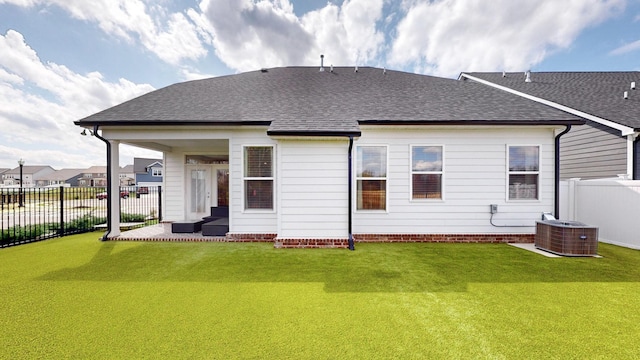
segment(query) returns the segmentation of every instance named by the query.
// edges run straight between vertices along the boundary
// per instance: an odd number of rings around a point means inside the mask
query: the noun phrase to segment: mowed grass
[[[506,245],[466,244],[356,244],[356,251],[330,249],[290,250],[274,249],[271,244],[245,243],[180,243],[98,242],[99,233],[90,233],[0,250],[0,359],[68,358],[125,359],[155,358],[178,359],[383,359],[387,358],[410,359],[636,359],[640,357],[640,251],[600,244],[601,258],[549,258]]]

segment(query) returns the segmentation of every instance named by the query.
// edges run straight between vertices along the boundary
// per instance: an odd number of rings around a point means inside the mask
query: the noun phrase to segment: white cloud
[[[186,81],[196,80],[214,77],[215,76],[217,75],[212,74],[200,73],[200,72],[188,69],[185,69],[187,68],[181,70],[181,77]]]
[[[441,0],[437,1],[410,1],[405,3],[406,16],[400,21],[388,61],[396,66],[413,66],[415,71],[453,77],[463,71],[516,71],[525,70],[540,62],[552,52],[569,47],[581,31],[605,20],[622,11],[625,5],[625,0],[588,0],[556,1],[524,0],[520,1],[498,0],[488,2],[472,0]]]
[[[64,66],[53,63],[43,63],[33,49],[27,44],[21,34],[10,29],[5,35],[0,35],[0,79],[0,128],[12,130],[0,132],[0,144],[5,145],[0,155],[0,165],[4,156],[18,156],[27,159],[32,165],[38,159],[49,159],[47,163],[55,167],[78,167],[80,163],[88,166],[104,159],[104,143],[97,141],[89,141],[79,135],[80,129],[73,124],[74,121],[98,111],[152,90],[153,86],[146,84],[135,84],[123,78],[115,82],[106,82],[100,73],[95,72],[84,75],[75,73]],[[20,150],[8,151],[9,147]]]
[[[255,3],[251,0],[228,1],[224,0],[205,0],[199,5],[210,25],[205,29],[211,32],[213,44],[216,50],[216,55],[226,64],[230,67],[237,70],[251,70],[267,67],[299,64],[303,61],[305,53],[311,48],[313,39],[302,27],[292,8],[287,1],[281,1],[274,3],[266,1]]]
[[[95,165],[100,165],[106,163],[104,146],[101,152],[92,150],[92,154],[96,156],[96,161],[91,163],[87,163],[86,155],[82,154],[74,154],[66,151],[46,149],[47,150],[40,150],[36,149],[25,151],[15,147],[11,147],[0,145],[0,164],[9,168],[14,168],[18,166],[17,160],[23,158],[26,165],[49,165],[56,169],[69,168],[87,167]],[[60,159],[54,164],[51,163],[51,159]]]
[[[322,9],[305,14],[302,19],[305,30],[314,36],[316,46],[307,56],[307,61],[317,65],[319,53],[326,53],[328,61],[332,61],[337,65],[353,65],[357,63],[363,65],[376,62],[384,43],[384,35],[376,29],[378,22],[384,22],[383,13],[383,0],[353,0],[344,2],[341,7],[329,4]]]
[[[432,161],[418,160],[413,166],[413,170],[420,171],[441,171],[442,169],[442,161]]]
[[[329,3],[323,8],[306,14],[300,18],[295,15],[291,3],[287,0],[270,1],[266,0],[255,2],[251,0],[203,0],[200,5],[202,16],[207,20],[193,20],[200,26],[201,30],[209,33],[217,56],[229,67],[240,71],[253,70],[265,67],[319,64],[319,54],[325,54],[326,64],[345,65],[372,61],[377,57],[385,37],[376,30],[376,23],[382,20],[382,0],[345,0],[341,7]]]
[[[608,54],[610,55],[620,55],[624,54],[638,50],[640,50],[640,40],[639,40],[632,42],[619,47],[613,50]]]
[[[197,27],[183,13],[176,13],[168,14],[161,5],[154,5],[146,6],[153,1],[132,0],[0,0],[0,4],[7,3],[24,7],[45,6],[55,5],[65,10],[74,18],[95,23],[106,33],[129,42],[139,41],[147,49],[164,61],[172,65],[178,65],[184,60],[196,60],[207,55],[207,51],[200,40]]]
[[[181,13],[173,13],[168,20],[168,27],[166,31],[152,32],[143,38],[143,44],[160,58],[164,61],[170,64],[179,64],[184,59],[190,59],[194,60],[206,56],[207,52],[203,46],[198,34],[197,27]]]
[[[11,4],[23,7],[30,7],[34,5],[41,0],[0,0],[0,4]]]
[[[0,49],[3,55],[0,59],[0,67],[4,68],[5,73],[29,82],[46,91],[57,98],[60,103],[78,111],[77,116],[89,115],[89,114],[153,89],[149,84],[137,85],[125,79],[121,79],[116,83],[109,83],[104,81],[100,73],[94,72],[82,75],[73,72],[64,66],[50,62],[46,64],[42,62],[35,51],[27,45],[23,36],[14,30],[9,30],[4,37],[0,35]]]
[[[9,73],[3,69],[1,67],[0,69],[0,82],[3,82],[16,84],[20,85],[24,83],[24,80],[20,77],[14,74]]]

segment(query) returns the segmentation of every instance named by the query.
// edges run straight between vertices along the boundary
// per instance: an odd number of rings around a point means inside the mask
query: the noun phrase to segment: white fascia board
[[[489,81],[478,78],[465,73],[461,73],[459,80],[464,78],[472,80],[482,84],[496,88],[537,102],[538,102],[555,108],[581,117],[601,124],[603,125],[620,131],[622,136],[626,136],[635,134],[635,130],[633,128],[616,123],[581,111],[576,109],[547,100],[508,88],[508,87],[496,84]]]

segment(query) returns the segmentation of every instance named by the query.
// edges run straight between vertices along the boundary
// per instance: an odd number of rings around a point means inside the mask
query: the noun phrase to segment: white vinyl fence
[[[560,220],[574,220],[599,228],[599,241],[636,249],[640,249],[640,181],[616,179],[588,180],[571,179],[561,182],[560,193]]]

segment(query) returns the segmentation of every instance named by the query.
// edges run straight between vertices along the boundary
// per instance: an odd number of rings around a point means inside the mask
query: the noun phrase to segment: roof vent
[[[358,67],[356,64],[354,71],[355,72],[357,73],[358,71]]]
[[[531,77],[531,72],[532,71],[528,70],[525,73],[525,82],[528,83],[532,82]]]
[[[264,68],[263,67],[260,71],[263,73],[267,73],[268,71],[268,69]]]
[[[503,78],[506,77],[506,72],[504,71],[503,70],[502,75]]]
[[[383,74],[386,74],[387,71],[385,66],[383,69]]]
[[[330,68],[330,72],[333,73],[333,66],[331,63]]]
[[[635,82],[631,82],[630,88],[631,90],[635,90],[636,88],[636,82],[634,81]]]
[[[323,62],[324,56],[325,55],[320,55],[321,61],[321,65],[319,71],[320,72],[324,72]]]
[[[624,99],[628,99],[628,91],[625,91],[623,95]]]

